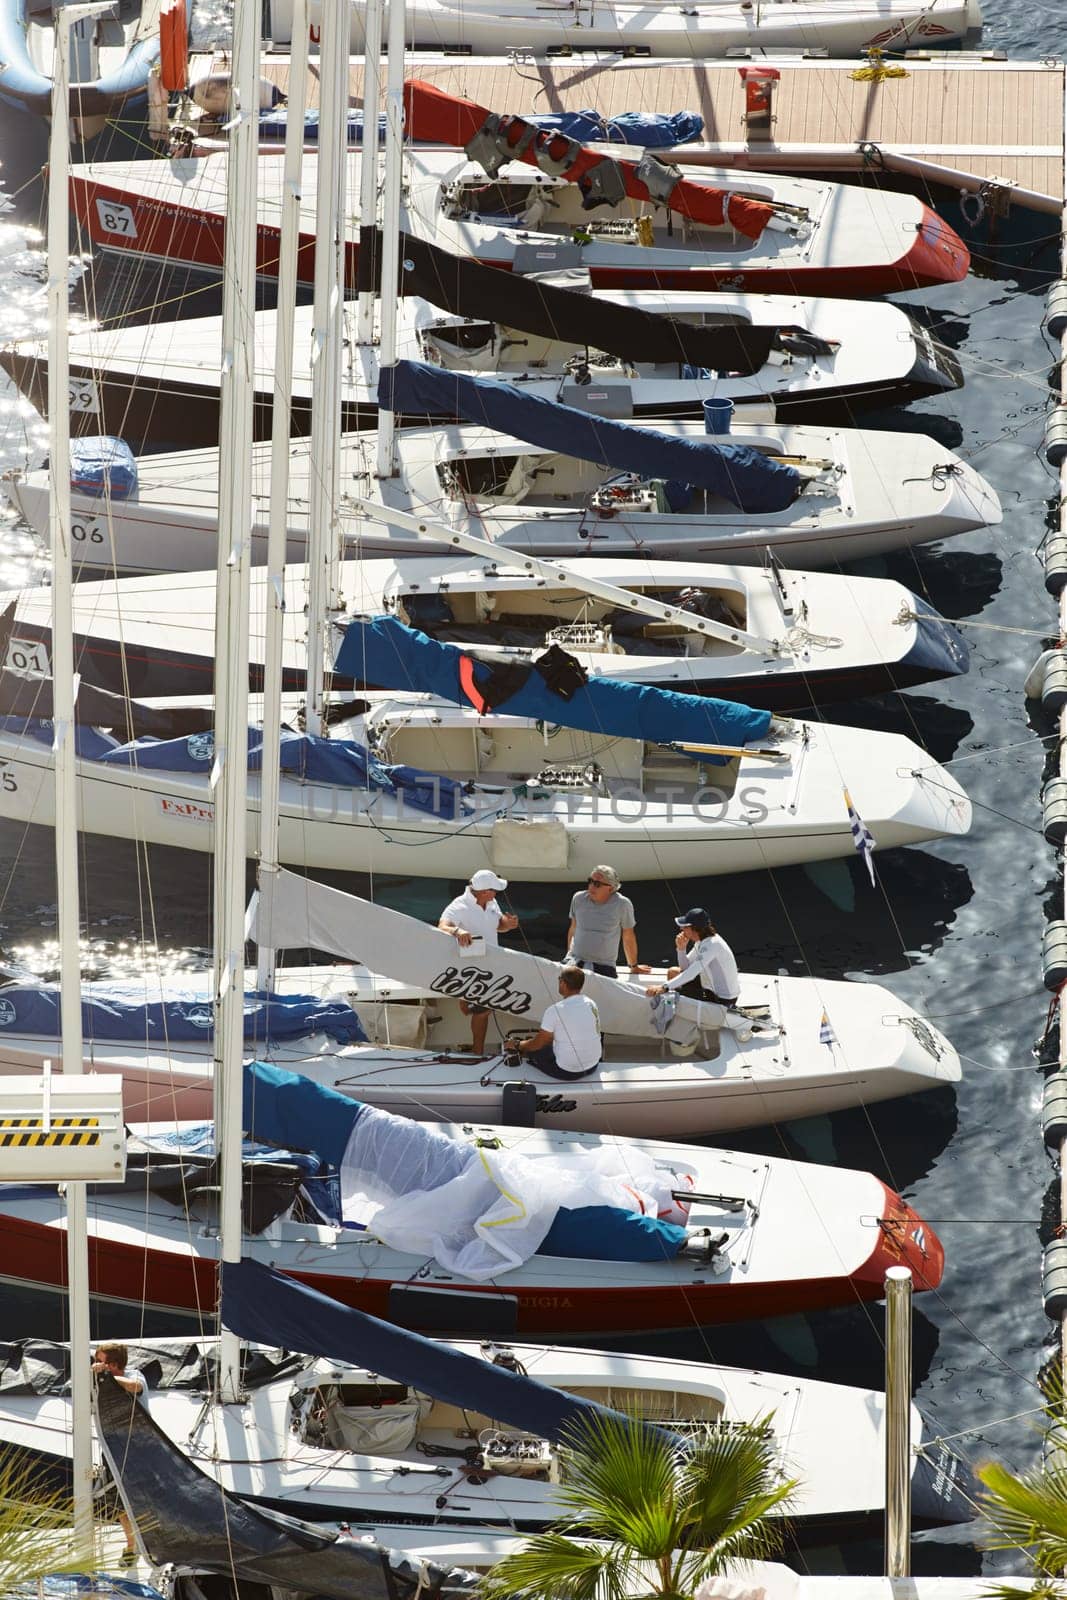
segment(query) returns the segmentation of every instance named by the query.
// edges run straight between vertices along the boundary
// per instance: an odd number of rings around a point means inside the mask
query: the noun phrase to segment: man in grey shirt
[[[620,880],[616,871],[608,865],[594,867],[585,888],[574,895],[571,903],[566,964],[591,970],[603,976],[616,977],[620,937],[630,972],[648,972],[648,968],[639,966],[634,909],[631,901],[619,893]]]

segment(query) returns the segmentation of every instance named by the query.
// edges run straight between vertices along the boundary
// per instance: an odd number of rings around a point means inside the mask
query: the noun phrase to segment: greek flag
[[[855,849],[864,859],[872,884],[876,882],[873,861],[873,854],[877,843],[854,806],[849,791],[845,787],[844,794]]]
[[[838,1042],[826,1010],[822,1010],[819,1032],[819,1043],[832,1047]]]

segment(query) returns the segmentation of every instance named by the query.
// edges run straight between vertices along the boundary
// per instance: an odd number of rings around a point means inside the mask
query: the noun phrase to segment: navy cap
[[[677,927],[682,928],[689,926],[708,926],[711,922],[711,917],[708,911],[702,907],[693,907],[685,914],[674,919]]]

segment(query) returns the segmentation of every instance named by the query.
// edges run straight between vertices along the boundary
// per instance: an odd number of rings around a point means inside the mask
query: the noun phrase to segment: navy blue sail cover
[[[381,764],[367,748],[351,741],[326,739],[282,729],[280,763],[282,771],[310,782],[318,782],[344,788],[375,790],[402,797],[405,805],[452,821],[466,813],[462,782],[401,764]],[[214,737],[209,731],[169,740],[146,736],[122,745],[93,727],[78,725],[75,736],[77,753],[82,758],[112,765],[178,772],[209,772],[214,758]],[[0,716],[0,727],[51,745],[55,736],[52,723],[43,719]],[[250,728],[248,738],[248,771],[260,771],[262,766],[262,731]]]
[[[747,446],[724,443],[705,434],[677,436],[625,422],[613,421],[521,390],[516,386],[403,359],[380,372],[378,398],[381,407],[408,416],[457,416],[555,452],[651,479],[671,480],[713,493],[745,512],[755,514],[781,512],[796,500],[803,481],[795,468]]]
[[[553,691],[538,673],[533,670],[518,692],[493,705],[496,714],[523,716],[603,735],[615,735],[663,744],[675,742],[739,746],[766,736],[772,713],[730,702],[604,678],[592,678],[565,700]],[[470,704],[460,682],[460,662],[466,659],[460,647],[437,641],[389,616],[349,623],[335,662],[336,673],[379,688],[428,692],[460,705]],[[475,659],[473,670],[475,685],[485,685],[492,669]]]
[[[223,1267],[221,1316],[225,1326],[245,1340],[282,1347],[368,1369],[395,1382],[408,1384],[444,1403],[480,1413],[554,1443],[567,1443],[583,1426],[609,1419],[663,1436],[663,1431],[589,1400],[561,1392],[526,1375],[514,1372],[341,1304],[255,1261],[247,1259]]]
[[[168,981],[166,999],[146,1000],[144,983],[87,983],[82,985],[82,1030],[86,1039],[171,1043],[213,1039],[213,1011],[210,997],[202,988]],[[256,991],[246,993],[244,1004],[244,1039],[254,1043],[283,1042],[322,1032],[341,1045],[367,1041],[357,1013],[346,1003],[307,995],[279,995]],[[0,988],[0,1043],[6,1033],[58,1037],[60,1027],[58,984],[11,985]]]

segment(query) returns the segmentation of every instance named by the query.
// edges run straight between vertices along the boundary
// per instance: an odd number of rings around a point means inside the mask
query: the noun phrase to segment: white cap
[[[482,869],[474,873],[470,881],[470,887],[475,890],[480,891],[492,890],[497,891],[504,891],[508,886],[508,882],[489,869]]]

